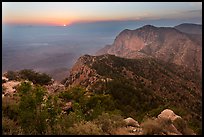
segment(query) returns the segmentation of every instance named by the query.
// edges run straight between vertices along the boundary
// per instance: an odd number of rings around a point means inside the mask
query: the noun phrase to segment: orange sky
[[[171,18],[175,19],[177,18],[181,18],[202,17],[202,2],[182,2],[178,3],[168,2],[170,3],[164,2],[152,2],[154,3],[148,2],[143,3],[141,2],[126,2],[128,3],[122,2],[93,2],[89,3],[77,2],[76,3],[72,2],[56,2],[52,3],[46,2],[2,2],[2,24],[33,24],[56,25],[62,25],[66,24],[68,25],[75,22],[93,21],[114,20],[135,20],[152,19]]]

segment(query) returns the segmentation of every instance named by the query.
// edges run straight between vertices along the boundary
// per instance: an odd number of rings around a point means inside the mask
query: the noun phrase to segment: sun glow
[[[66,25],[67,24],[62,25],[65,27]]]

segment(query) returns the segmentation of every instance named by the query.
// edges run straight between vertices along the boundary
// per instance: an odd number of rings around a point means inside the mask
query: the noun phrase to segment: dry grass
[[[6,117],[3,117],[2,120],[2,134],[5,135],[22,135],[23,133],[22,129],[18,126],[16,122]]]
[[[148,119],[141,124],[141,125],[143,129],[143,134],[146,135],[153,135],[157,134],[161,135],[162,131],[163,133],[163,128],[156,120],[150,119]]]
[[[193,129],[192,131],[189,127],[188,129],[187,123],[183,120],[184,119],[178,118],[176,120],[175,119],[173,123],[174,125],[178,130],[180,132],[184,135],[194,135]]]

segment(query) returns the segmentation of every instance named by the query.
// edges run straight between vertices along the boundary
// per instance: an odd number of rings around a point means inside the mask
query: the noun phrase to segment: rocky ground
[[[165,109],[156,117],[158,118],[153,118],[145,121],[140,124],[137,121],[130,117],[125,119],[124,120],[126,124],[126,127],[119,128],[113,132],[113,134],[120,135],[145,135],[149,134],[154,135],[184,135],[182,134],[196,135],[194,132],[186,127],[184,127],[186,128],[181,130],[176,124],[175,121],[178,120],[183,121],[183,120],[180,116],[176,115],[173,111],[169,109]],[[184,133],[183,130],[189,130]],[[181,133],[182,131],[183,133]]]

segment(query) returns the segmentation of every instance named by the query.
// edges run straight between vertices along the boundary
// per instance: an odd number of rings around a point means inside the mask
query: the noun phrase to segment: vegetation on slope
[[[188,69],[184,67],[151,58],[132,59],[128,59],[117,57],[113,55],[91,56],[86,55],[82,61],[85,64],[91,69],[95,70],[97,75],[98,74],[105,80],[99,80],[95,82],[91,89],[94,94],[104,94],[112,96],[116,103],[115,107],[120,110],[124,116],[130,116],[138,120],[138,121],[142,121],[142,119],[145,115],[152,116],[156,116],[157,113],[161,112],[161,110],[166,108],[170,108],[182,116],[185,120],[189,121],[188,123],[192,128],[198,132],[201,132],[201,127],[202,113],[201,109],[202,107],[202,96],[201,92],[202,90],[201,79],[197,73]],[[80,83],[86,83],[85,86],[90,84],[91,81],[86,79]],[[79,73],[82,75],[87,75],[86,71],[84,71]],[[80,80],[80,77],[76,77],[71,81],[75,81],[75,79]]]
[[[202,130],[201,122],[201,103],[199,97],[200,97],[199,88],[199,79],[192,73],[184,74],[185,71],[177,66],[169,66],[151,59],[132,60],[128,60],[109,55],[106,60],[96,61],[91,65],[87,63],[91,69],[95,69],[97,73],[105,78],[111,78],[111,80],[104,82],[100,81],[95,83],[92,87],[92,91],[87,90],[86,87],[81,87],[77,86],[60,91],[52,95],[48,93],[44,86],[49,83],[47,82],[38,81],[38,74],[29,70],[17,72],[17,79],[26,79],[31,81],[35,84],[33,86],[28,82],[23,83],[17,88],[17,92],[13,97],[5,96],[2,100],[3,127],[2,128],[3,134],[32,134],[36,135],[47,134],[108,134],[114,134],[116,130],[124,126],[123,119],[130,116],[140,122],[145,123],[146,119],[150,117],[155,117],[164,109],[169,108],[184,118],[184,120],[188,121],[187,125],[191,127],[197,134],[201,134]],[[186,124],[179,121],[176,126],[183,132],[183,134],[188,132],[183,128],[186,128]],[[64,110],[65,104],[70,103],[71,101],[71,108]],[[152,130],[145,131],[149,134]],[[49,79],[46,75],[41,76]],[[185,84],[191,80],[194,82],[192,82]]]

